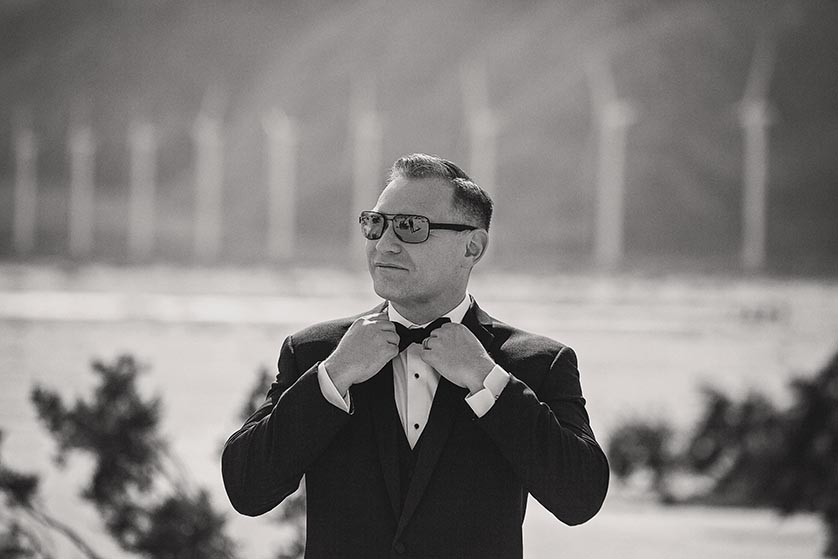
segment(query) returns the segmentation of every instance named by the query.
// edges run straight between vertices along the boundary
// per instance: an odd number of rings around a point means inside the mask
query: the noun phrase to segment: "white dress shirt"
[[[415,446],[427,423],[434,397],[441,375],[420,357],[422,349],[420,344],[412,344],[392,360],[395,402],[404,431],[411,448]],[[487,413],[508,382],[509,374],[496,364],[484,381],[484,389],[464,398],[477,417],[481,417]],[[322,362],[318,367],[318,379],[322,394],[328,401],[348,413],[350,409],[350,395],[348,391],[345,397],[340,396]],[[443,316],[455,323],[461,323],[471,304],[471,297],[467,292],[464,299],[453,309]],[[388,317],[390,321],[401,324],[409,328],[423,327],[430,323],[418,325],[411,322],[399,314],[392,305],[388,305]]]

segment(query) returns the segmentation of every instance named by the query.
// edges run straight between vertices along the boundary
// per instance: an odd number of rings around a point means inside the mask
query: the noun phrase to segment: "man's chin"
[[[398,301],[400,297],[399,296],[402,291],[401,286],[397,285],[393,282],[387,279],[373,276],[373,288],[376,294],[383,299],[390,301]]]

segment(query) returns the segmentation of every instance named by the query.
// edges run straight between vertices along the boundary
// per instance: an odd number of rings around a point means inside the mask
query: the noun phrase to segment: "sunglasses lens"
[[[382,235],[386,221],[383,215],[372,212],[365,212],[367,211],[361,213],[359,220],[363,236],[370,240],[374,240],[379,239]]]
[[[429,236],[430,225],[428,220],[425,216],[397,214],[391,218],[393,230],[397,238],[406,243],[421,243],[427,240]],[[362,233],[367,240],[376,240],[381,238],[386,228],[388,219],[385,215],[372,211],[365,211],[360,214],[359,221]]]
[[[409,243],[420,243],[428,240],[429,228],[429,223],[426,217],[413,215],[398,215],[393,217],[393,225],[396,236],[404,242]]]

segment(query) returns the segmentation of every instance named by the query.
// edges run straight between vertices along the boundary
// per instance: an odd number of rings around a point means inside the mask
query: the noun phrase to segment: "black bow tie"
[[[404,351],[407,347],[413,343],[421,344],[431,333],[433,330],[450,321],[447,317],[443,317],[435,320],[423,328],[408,328],[399,323],[395,323],[396,331],[400,337],[399,346],[399,352]]]

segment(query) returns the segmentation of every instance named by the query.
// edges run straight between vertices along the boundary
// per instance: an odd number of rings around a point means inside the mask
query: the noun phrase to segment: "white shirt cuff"
[[[506,386],[509,381],[509,374],[497,364],[484,380],[483,384],[484,388],[472,395],[465,398],[466,403],[470,406],[477,417],[481,417],[489,411]]]
[[[347,390],[346,398],[342,397],[329,376],[322,361],[318,366],[317,376],[321,392],[326,400],[330,403],[348,413],[350,410],[350,395]]]

